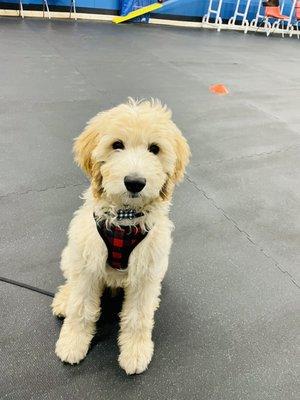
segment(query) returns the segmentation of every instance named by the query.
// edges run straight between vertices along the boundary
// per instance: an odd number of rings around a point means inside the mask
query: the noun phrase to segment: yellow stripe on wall
[[[125,16],[118,16],[114,18],[113,19],[112,21],[117,24],[131,19],[153,11],[158,9],[162,7],[163,5],[163,3],[155,3],[139,9],[138,9],[129,13]]]

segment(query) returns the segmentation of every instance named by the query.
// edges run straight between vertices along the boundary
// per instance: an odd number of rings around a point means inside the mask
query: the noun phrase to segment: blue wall
[[[161,17],[164,15],[170,15],[188,17],[194,18],[201,17],[207,12],[209,0],[179,0],[175,3],[164,7],[162,10],[157,12]],[[112,10],[119,11],[120,9],[120,4],[121,0],[76,0],[77,7]],[[223,0],[221,16],[224,20],[228,20],[233,14],[236,6],[237,0]],[[64,6],[69,8],[70,0],[48,0],[51,11],[51,6]],[[248,20],[252,20],[254,18],[259,0],[252,0],[248,16]],[[42,0],[22,0],[24,4],[29,4],[40,5]],[[287,4],[283,11],[288,14],[292,0],[286,0]],[[7,2],[8,3],[18,3],[19,0],[0,0],[1,3]],[[241,5],[245,4],[242,0]]]
[[[120,0],[76,0],[76,7],[95,8],[113,10],[119,10],[120,6]],[[54,6],[65,6],[69,7],[70,3],[70,0],[48,0],[48,3],[51,9],[51,5]],[[28,4],[41,5],[43,1],[39,0],[22,0],[23,5],[24,4]],[[19,0],[0,0],[1,3],[19,3]]]

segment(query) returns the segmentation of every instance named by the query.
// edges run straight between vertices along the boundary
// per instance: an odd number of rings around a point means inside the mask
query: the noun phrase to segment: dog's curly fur
[[[136,101],[131,99],[126,103],[99,114],[89,121],[84,131],[75,141],[74,148],[75,160],[91,180],[91,185],[84,195],[84,204],[75,214],[68,231],[68,244],[62,253],[61,268],[66,279],[65,284],[59,287],[52,304],[53,315],[65,317],[59,338],[56,344],[56,354],[63,361],[73,364],[79,363],[86,355],[92,338],[95,332],[95,325],[100,313],[100,297],[105,287],[124,288],[125,296],[122,311],[120,315],[120,332],[118,340],[120,349],[119,364],[128,374],[141,373],[147,368],[153,353],[152,333],[154,313],[158,306],[162,280],[167,269],[171,240],[172,224],[168,217],[170,203],[174,187],[183,177],[190,153],[187,143],[180,131],[171,119],[171,111],[158,100]],[[106,218],[108,223],[117,224],[116,211],[125,207],[144,212],[144,216],[131,220],[125,221],[126,225],[138,224],[149,231],[147,236],[131,253],[127,270],[120,272],[107,265],[107,249],[96,228],[93,213],[99,218]],[[124,176],[135,174],[146,179],[146,185],[137,197],[132,197],[124,185]],[[112,144],[116,141],[122,141],[124,149],[113,150]],[[154,154],[148,150],[151,143],[159,147],[159,154]]]

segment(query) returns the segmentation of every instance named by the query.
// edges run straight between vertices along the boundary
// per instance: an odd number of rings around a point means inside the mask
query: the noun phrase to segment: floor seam
[[[239,227],[237,222],[225,212],[225,210],[216,203],[213,198],[208,195],[205,190],[201,188],[187,175],[185,177],[187,182],[194,186],[194,188],[200,192],[213,206],[215,208],[220,212],[221,212],[226,219],[254,246],[267,258],[272,261],[272,262],[281,273],[288,276],[291,282],[298,288],[300,287],[293,276],[276,260],[269,254],[257,243],[253,239],[247,232]]]
[[[267,152],[256,153],[239,157],[235,157],[227,159],[218,159],[213,161],[209,161],[196,164],[191,163],[194,167],[198,167],[203,165],[204,164],[208,165],[212,165],[216,163],[230,162],[235,161],[251,158],[267,156],[280,153],[286,152],[290,150],[298,148],[300,145],[300,143],[296,144],[294,144],[287,147],[282,148],[278,150],[275,150]]]
[[[86,181],[83,181],[83,182],[75,184],[68,184],[60,186],[58,186],[56,185],[40,189],[29,189],[25,191],[21,192],[10,192],[3,195],[0,195],[0,199],[16,195],[25,195],[31,193],[36,193],[45,192],[52,189],[63,189],[71,187],[77,187],[86,184]]]
[[[248,106],[253,108],[253,109],[258,111],[262,113],[266,116],[273,119],[273,120],[278,121],[287,125],[289,130],[291,130],[291,132],[298,134],[297,130],[294,129],[289,126],[289,122],[285,119],[284,119],[273,113],[264,109],[262,105],[260,105],[254,104],[252,100],[244,100]]]

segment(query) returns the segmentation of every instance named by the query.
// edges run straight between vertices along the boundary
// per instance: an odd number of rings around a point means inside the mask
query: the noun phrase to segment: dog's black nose
[[[128,191],[132,193],[136,193],[140,192],[145,186],[146,184],[146,180],[147,179],[134,176],[125,176],[124,181],[125,186]]]

